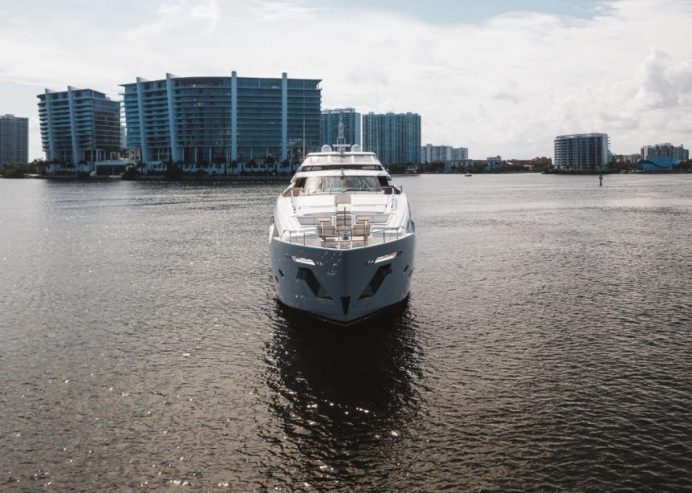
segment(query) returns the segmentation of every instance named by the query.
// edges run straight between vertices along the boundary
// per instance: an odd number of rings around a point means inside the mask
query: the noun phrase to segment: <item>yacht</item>
[[[333,148],[328,145],[322,146],[320,153],[309,153],[277,200],[269,233],[273,275],[279,300],[287,306],[336,324],[351,325],[369,317],[381,310],[402,301],[408,296],[414,261],[416,233],[406,194],[395,184],[374,153],[361,151],[360,146],[337,144]]]

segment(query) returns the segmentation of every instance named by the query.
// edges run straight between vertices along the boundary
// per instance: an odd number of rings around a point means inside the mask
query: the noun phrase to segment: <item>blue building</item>
[[[120,120],[120,103],[109,99],[104,93],[90,89],[80,89],[69,86],[67,91],[55,92],[46,89],[44,93],[37,96],[39,100],[38,104],[42,143],[47,160],[74,170],[85,164],[90,171],[91,163],[117,158],[121,149],[120,142],[121,129]]]
[[[339,108],[337,109],[331,109],[323,110],[321,114],[320,139],[320,144],[336,145],[339,132],[339,122],[343,123],[345,143],[351,145],[361,145],[361,114],[352,108]]]
[[[682,146],[675,146],[669,143],[650,145],[643,146],[641,152],[641,160],[638,164],[643,171],[671,171],[678,163],[689,160],[689,151]]]
[[[299,162],[305,153],[319,149],[321,91],[319,79],[288,79],[286,72],[279,78],[256,78],[238,77],[235,71],[228,77],[177,77],[167,73],[165,79],[150,81],[139,78],[133,83],[124,84],[124,105],[128,147],[135,150],[144,163],[160,167],[165,162],[179,163],[189,168],[235,162],[246,163],[252,161],[280,161]]]
[[[395,164],[416,164],[420,163],[421,135],[421,116],[416,113],[406,113],[396,114],[392,113],[382,114],[371,113],[363,115],[363,150],[376,153],[382,164],[387,166]]]

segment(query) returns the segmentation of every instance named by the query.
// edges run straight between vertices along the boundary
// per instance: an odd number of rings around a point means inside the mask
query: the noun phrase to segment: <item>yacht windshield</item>
[[[350,191],[356,191],[377,192],[381,191],[380,183],[376,176],[313,176],[307,178],[304,187],[305,193],[336,193]]]

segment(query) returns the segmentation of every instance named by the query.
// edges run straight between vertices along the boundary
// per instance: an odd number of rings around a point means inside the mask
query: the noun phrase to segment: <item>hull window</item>
[[[388,275],[392,273],[391,264],[387,264],[382,266],[378,268],[371,281],[360,296],[360,299],[371,297],[375,295],[381,286],[384,280]]]
[[[299,268],[297,274],[297,278],[306,282],[306,283],[315,296],[319,298],[331,300],[333,299],[327,292],[324,288],[311,270],[306,268]]]

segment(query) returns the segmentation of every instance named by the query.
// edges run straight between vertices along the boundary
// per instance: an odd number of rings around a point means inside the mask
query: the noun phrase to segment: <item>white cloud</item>
[[[314,9],[302,0],[166,0],[156,5],[130,0],[117,3],[118,12],[83,11],[76,6],[69,10],[29,8],[18,2],[0,12],[4,26],[0,33],[0,80],[58,88],[68,85],[93,86],[117,97],[118,85],[140,76],[153,79],[170,72],[180,75],[222,75],[234,70],[248,76],[277,76],[284,70],[294,77],[323,78],[323,107],[353,106],[362,111],[417,111],[423,115],[423,141],[469,146],[472,158],[499,154],[518,158],[552,154],[552,141],[556,134],[586,131],[608,131],[614,152],[635,152],[642,144],[665,140],[690,145],[692,99],[692,37],[689,32],[692,5],[676,0],[620,0],[604,2],[594,18],[586,19],[526,12],[509,13],[478,24],[432,24],[392,12],[363,9]],[[105,22],[122,11],[117,21]],[[35,100],[29,103],[35,118]]]
[[[293,22],[297,21],[306,22],[316,20],[317,16],[318,10],[312,7],[307,6],[303,0],[253,0],[250,5],[250,9],[254,20],[261,22]]]

